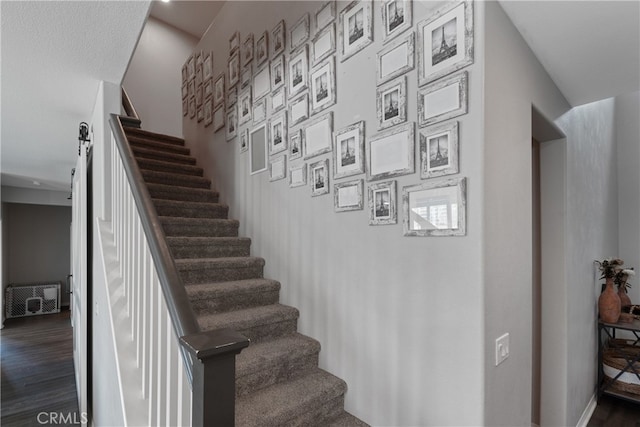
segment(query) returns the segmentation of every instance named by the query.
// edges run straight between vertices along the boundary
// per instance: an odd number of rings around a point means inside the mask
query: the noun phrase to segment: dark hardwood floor
[[[43,424],[68,425],[78,425],[79,418],[74,372],[72,330],[70,322],[70,312],[67,310],[60,313],[22,318],[6,319],[4,328],[0,331],[1,369],[0,421],[2,426],[38,426]]]
[[[587,426],[590,427],[640,427],[640,403],[633,403],[607,396],[602,396]]]

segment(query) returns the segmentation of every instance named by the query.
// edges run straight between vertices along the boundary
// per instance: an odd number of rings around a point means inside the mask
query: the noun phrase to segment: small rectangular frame
[[[271,110],[272,114],[277,112],[285,108],[287,104],[286,101],[286,88],[282,87],[272,93],[271,98]]]
[[[286,44],[286,40],[285,23],[283,19],[271,30],[271,43],[272,47],[271,58],[275,58],[278,54],[284,53]]]
[[[256,70],[253,80],[253,91],[254,99],[258,100],[270,93],[270,70],[268,64],[264,64],[260,69]]]
[[[335,60],[332,56],[324,62],[320,64],[311,72],[310,81],[311,116],[335,104],[336,102]]]
[[[310,24],[309,13],[305,13],[293,26],[290,31],[290,52],[294,52],[308,40],[310,35]]]
[[[239,125],[243,124],[250,121],[252,117],[252,109],[251,90],[251,86],[240,92],[239,99],[239,113]]]
[[[240,33],[237,31],[232,34],[232,35],[229,39],[229,54],[230,56],[239,49],[240,45]]]
[[[249,133],[249,129],[247,128],[241,131],[240,132],[240,141],[239,148],[241,153],[247,151],[248,149]]]
[[[318,32],[334,22],[336,18],[336,3],[334,0],[330,0],[325,3],[315,12],[314,16],[316,32]]]
[[[222,103],[215,108],[213,112],[213,128],[214,132],[216,132],[221,129],[225,127],[225,108],[224,103]]]
[[[341,62],[343,62],[373,42],[373,23],[372,0],[356,0],[352,2],[340,12],[339,26]]]
[[[336,49],[335,29],[335,25],[331,24],[317,33],[313,39],[311,45],[311,63],[313,66],[317,65],[322,61],[335,53]]]
[[[421,127],[428,126],[446,120],[463,115],[467,113],[467,86],[468,76],[466,71],[438,80],[418,90],[418,122]]]
[[[301,129],[294,130],[296,131],[289,130],[289,160],[297,159],[302,157],[302,133]]]
[[[286,178],[286,155],[282,155],[272,158],[270,162],[269,179],[271,182],[279,180]]]
[[[245,39],[242,45],[241,54],[241,58],[242,66],[244,67],[248,65],[253,61],[254,53],[254,36],[251,32]]]
[[[285,63],[285,59],[283,54],[272,60],[270,64],[271,70],[270,80],[271,86],[271,91],[273,92],[279,88],[284,86],[286,80]]]
[[[459,172],[458,137],[458,122],[448,122],[443,124],[419,130],[420,152],[420,177],[423,179],[455,174]]]
[[[381,2],[381,11],[383,27],[384,43],[387,43],[395,37],[412,27],[412,16],[413,0],[385,0]]]
[[[329,184],[330,186],[329,177],[329,159],[322,159],[309,165],[309,180],[311,184],[311,193],[312,197],[328,194],[330,191]]]
[[[249,64],[241,71],[240,80],[240,89],[242,90],[246,88],[252,84],[253,76],[253,68],[251,64]]]
[[[365,121],[359,121],[334,132],[333,137],[334,169],[334,179],[338,179],[363,173],[365,172],[365,143],[364,139],[365,133]]]
[[[270,119],[269,124],[269,153],[272,155],[286,150],[288,141],[287,136],[288,129],[287,126],[287,117],[286,112],[281,112]]]
[[[240,62],[239,53],[236,51],[229,59],[228,63],[229,83],[229,87],[233,87],[237,84],[239,80],[240,70]]]
[[[309,121],[303,129],[302,135],[304,158],[308,159],[332,150],[333,118],[333,112],[328,112]]]
[[[370,184],[368,188],[369,224],[370,225],[389,225],[397,223],[397,198],[396,193],[397,181],[388,181]]]
[[[308,119],[309,115],[309,111],[308,92],[304,92],[293,99],[289,101],[288,105],[289,117],[289,126],[293,127]]]
[[[307,45],[304,45],[301,49],[295,52],[291,53],[289,60],[288,81],[288,90],[289,98],[291,98],[307,88],[308,72],[308,52]]]
[[[211,53],[207,53],[204,58],[203,63],[203,79],[206,80],[212,78],[213,74],[213,54]]]
[[[253,175],[267,170],[268,166],[267,131],[267,127],[265,123],[251,129],[249,137],[249,150],[250,174]]]
[[[265,31],[258,39],[256,43],[255,56],[255,60],[256,66],[260,66],[265,61],[269,58],[268,41],[268,33],[269,32]]]
[[[226,117],[226,140],[229,141],[233,139],[237,136],[238,121],[237,114],[237,108],[235,105],[227,110]]]
[[[300,187],[302,186],[306,186],[307,182],[307,163],[303,163],[289,167],[289,184],[290,188]]]
[[[407,121],[406,83],[406,76],[402,76],[397,79],[389,82],[378,87],[376,92],[376,105],[378,124],[378,130],[385,129]]]
[[[377,84],[380,85],[413,69],[415,65],[415,45],[414,41],[415,37],[413,31],[405,36],[396,40],[392,43],[384,47],[377,55]]]
[[[214,103],[216,107],[224,103],[225,95],[225,73],[220,73],[216,79],[215,79],[213,95]]]
[[[362,179],[334,184],[334,204],[336,212],[342,212],[359,210],[363,210],[363,182]]]
[[[253,119],[253,125],[258,125],[266,120],[267,112],[267,98],[262,98],[262,99],[254,102],[253,107],[252,115]]]
[[[368,181],[372,181],[394,177],[409,174],[415,172],[415,124],[412,122],[406,124],[397,126],[376,134],[368,139],[368,149],[366,150],[367,162],[367,177]]]

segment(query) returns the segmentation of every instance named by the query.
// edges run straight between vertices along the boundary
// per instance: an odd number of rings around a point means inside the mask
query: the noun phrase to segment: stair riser
[[[210,180],[198,177],[194,177],[183,175],[173,175],[169,176],[158,172],[141,170],[145,182],[160,184],[194,188],[209,189],[211,184]]]
[[[201,268],[189,268],[185,269],[184,266],[179,266],[178,269],[185,284],[212,283],[226,281],[230,281],[250,279],[263,278],[263,266],[234,267],[233,266],[227,267],[217,268],[213,266]]]
[[[205,205],[201,207],[195,208],[187,206],[170,206],[156,204],[156,210],[160,216],[166,216],[188,218],[200,218],[223,219],[227,219],[228,211],[228,206],[224,205],[212,204]]]
[[[275,364],[271,363],[262,365],[259,370],[250,374],[236,378],[236,396],[239,397],[272,385],[297,378],[303,375],[308,371],[318,366],[318,353],[307,355],[295,359],[287,358],[277,360]]]
[[[264,305],[276,304],[279,300],[279,291],[270,291],[268,292],[238,293],[234,294],[224,295],[220,297],[207,299],[203,297],[197,299],[193,298],[191,302],[196,315],[219,313],[256,307]]]
[[[165,223],[163,226],[166,236],[198,237],[238,237],[238,224],[219,224],[213,225],[207,224],[203,225],[199,224],[169,224]]]
[[[127,128],[129,129],[124,130],[128,137],[132,137],[154,141],[181,146],[185,146],[185,142],[183,138],[172,137],[168,135],[158,134],[146,131],[140,132]]]
[[[158,161],[153,161],[149,159],[139,158],[136,161],[141,169],[150,170],[163,173],[170,173],[179,174],[202,177],[204,169],[190,165],[179,164],[166,162],[161,162],[164,164],[157,163]]]
[[[196,159],[192,157],[188,156],[179,155],[163,152],[150,150],[142,148],[132,147],[132,149],[136,158],[140,158],[163,161],[179,163],[181,164],[194,165],[196,164]]]
[[[282,337],[293,334],[297,331],[297,319],[292,320],[286,320],[279,322],[259,325],[248,328],[238,328],[237,331],[251,340],[252,343],[257,343]]]
[[[131,147],[138,147],[166,153],[185,155],[187,156],[190,155],[190,151],[188,148],[176,145],[160,143],[153,141],[148,140],[134,139],[130,138],[129,140]]]
[[[211,203],[218,203],[219,197],[217,193],[212,191],[193,191],[196,190],[202,190],[200,189],[194,189],[190,191],[186,188],[181,188],[177,191],[173,191],[165,189],[156,189],[151,186],[148,186],[149,192],[152,198],[165,200],[184,201]]]
[[[279,423],[279,426],[286,427],[307,427],[312,425],[317,426],[328,425],[331,420],[339,416],[344,411],[344,395],[341,395],[325,403],[318,408],[308,410],[288,421],[283,423]]]
[[[218,245],[209,243],[210,244],[196,245],[185,245],[169,244],[173,255],[176,259],[199,258],[241,257],[245,257],[250,255],[250,242],[234,245],[236,244],[222,244]]]

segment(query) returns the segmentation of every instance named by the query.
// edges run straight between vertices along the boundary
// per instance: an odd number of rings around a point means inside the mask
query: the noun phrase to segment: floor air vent
[[[60,283],[48,283],[46,284],[8,285],[6,292],[6,318],[22,317],[60,312],[60,291],[61,287]]]

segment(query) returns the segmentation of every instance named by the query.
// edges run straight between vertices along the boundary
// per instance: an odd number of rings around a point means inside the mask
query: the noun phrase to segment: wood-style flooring
[[[41,426],[43,421],[50,425],[76,425],[79,420],[73,360],[73,344],[70,314],[68,310],[60,313],[22,318],[6,319],[4,328],[0,332],[1,363],[0,420],[2,426]],[[53,423],[52,415],[58,423]],[[61,419],[68,422],[59,423]]]
[[[599,401],[597,406],[587,426],[588,427],[640,427],[640,403],[633,403],[607,396],[602,396]]]

